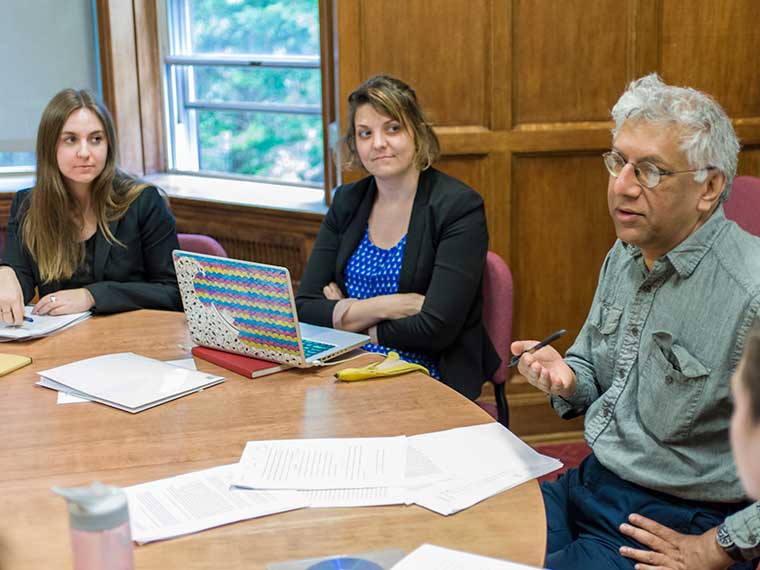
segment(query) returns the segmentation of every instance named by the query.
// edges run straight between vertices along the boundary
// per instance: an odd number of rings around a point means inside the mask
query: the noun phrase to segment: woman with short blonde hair
[[[366,331],[372,341],[363,348],[382,354],[394,349],[406,360],[424,365],[435,377],[473,400],[479,396],[483,382],[492,376],[500,362],[482,322],[482,276],[489,244],[482,197],[463,183],[431,167],[439,154],[439,142],[411,87],[399,79],[382,75],[369,78],[350,95],[348,124],[344,142],[344,163],[361,168],[370,175],[357,182],[339,187],[320,230],[299,287],[296,303],[301,321],[353,331]]]

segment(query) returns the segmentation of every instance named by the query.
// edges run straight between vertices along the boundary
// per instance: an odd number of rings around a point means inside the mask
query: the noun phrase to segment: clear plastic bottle
[[[74,570],[134,570],[133,551],[129,522],[129,516],[126,496],[121,489],[96,482],[89,486],[72,488],[53,487],[52,490],[67,499],[68,505]]]

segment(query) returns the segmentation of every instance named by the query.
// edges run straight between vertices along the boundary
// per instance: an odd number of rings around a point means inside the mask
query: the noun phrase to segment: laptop
[[[229,352],[304,368],[323,364],[328,360],[362,345],[370,340],[366,335],[298,322],[290,276],[287,268],[184,251],[175,249],[173,256],[179,287],[191,337],[196,344]]]

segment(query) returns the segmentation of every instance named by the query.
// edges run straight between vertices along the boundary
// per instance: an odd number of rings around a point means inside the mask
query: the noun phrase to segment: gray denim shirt
[[[580,334],[564,359],[576,374],[578,385],[575,395],[565,400],[552,396],[552,406],[564,418],[585,414],[585,438],[600,462],[623,479],[653,490],[692,500],[727,503],[745,500],[730,449],[729,428],[732,405],[730,378],[739,361],[747,332],[760,307],[760,240],[727,221],[721,205],[698,230],[647,269],[640,249],[617,240],[605,259],[590,312]],[[725,519],[728,530],[738,547],[760,552],[760,504],[756,503]]]

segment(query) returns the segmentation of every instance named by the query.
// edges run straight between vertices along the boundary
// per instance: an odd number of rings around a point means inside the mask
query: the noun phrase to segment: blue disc
[[[339,557],[321,561],[307,568],[307,570],[383,570],[383,568],[377,564],[368,560],[356,558],[343,557]]]

